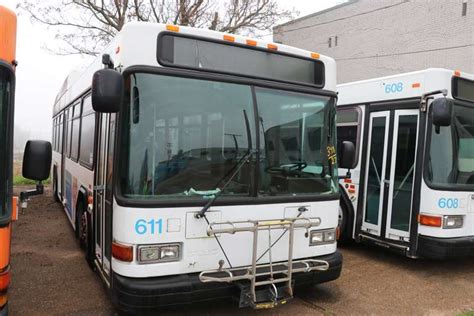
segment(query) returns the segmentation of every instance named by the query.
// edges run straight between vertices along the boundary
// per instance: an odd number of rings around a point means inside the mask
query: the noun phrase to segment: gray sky
[[[36,23],[32,24],[28,16],[20,15],[18,19],[17,58],[19,64],[17,70],[16,103],[15,114],[15,128],[29,132],[29,139],[51,139],[51,123],[52,107],[55,97],[67,74],[72,70],[83,67],[90,63],[90,59],[77,56],[57,56],[46,51],[43,47],[54,42],[54,30]],[[295,8],[302,16],[310,14],[344,2],[343,0],[277,0],[282,8]],[[19,0],[0,0],[0,4],[14,10]]]

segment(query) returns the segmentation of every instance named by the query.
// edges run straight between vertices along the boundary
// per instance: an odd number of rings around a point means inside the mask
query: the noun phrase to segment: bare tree
[[[280,9],[275,0],[107,0],[24,0],[17,6],[20,12],[29,14],[32,20],[49,26],[56,29],[56,38],[61,41],[61,46],[50,49],[55,53],[64,55],[75,54],[97,55],[100,51],[125,24],[130,21],[143,21],[174,24],[211,29],[229,33],[239,33],[253,36],[257,30],[269,31],[276,22],[294,17],[297,11]]]

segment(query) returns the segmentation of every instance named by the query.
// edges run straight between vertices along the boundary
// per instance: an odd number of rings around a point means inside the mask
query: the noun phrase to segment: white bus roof
[[[412,98],[421,97],[423,94],[434,91],[444,89],[448,91],[448,96],[451,97],[451,81],[454,76],[465,78],[470,80],[474,80],[474,75],[463,73],[459,71],[437,68],[431,68],[423,70],[372,79],[342,84],[337,86],[338,94],[338,105],[358,104]]]
[[[89,89],[91,85],[93,73],[97,70],[103,68],[102,59],[102,54],[109,54],[114,62],[115,67],[120,67],[121,71],[133,65],[160,67],[157,58],[157,40],[159,32],[169,31],[211,39],[223,41],[229,41],[237,43],[266,49],[270,52],[273,50],[293,55],[309,58],[318,59],[324,63],[325,90],[332,91],[336,91],[336,63],[332,58],[313,52],[281,44],[274,43],[233,34],[228,34],[211,30],[163,24],[142,22],[131,22],[126,24],[122,30],[117,34],[106,49],[101,53],[87,69],[79,74],[76,73],[67,77],[56,98],[53,115],[66,106]]]

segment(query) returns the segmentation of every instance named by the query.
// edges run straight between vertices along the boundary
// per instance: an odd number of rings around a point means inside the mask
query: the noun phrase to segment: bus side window
[[[67,110],[66,119],[67,128],[66,139],[66,153],[67,157],[70,157],[71,145],[71,141],[72,123],[73,107],[72,107]]]
[[[63,148],[62,150],[63,142],[62,144],[63,134],[63,117],[62,112],[59,117],[59,126],[58,131],[59,129],[58,140],[58,144],[57,151],[62,153]]]
[[[80,148],[79,161],[88,167],[92,169],[93,161],[94,144],[95,126],[95,113],[92,108],[91,98],[90,95],[84,99],[83,104],[83,108],[81,121],[80,144]]]
[[[56,151],[56,119],[53,120],[52,137],[52,146],[53,151]]]
[[[341,155],[339,151],[343,141],[349,141],[354,144],[356,149],[356,153],[358,152],[360,118],[360,111],[356,108],[346,109],[338,110],[337,115],[337,136],[338,160]],[[356,159],[354,163],[356,166],[358,162],[357,157],[358,155],[356,154]]]
[[[79,152],[79,145],[80,127],[81,119],[80,121],[81,104],[79,103],[74,106],[74,115],[72,119],[72,126],[71,147],[71,151],[70,155],[72,160],[76,161],[78,160]]]

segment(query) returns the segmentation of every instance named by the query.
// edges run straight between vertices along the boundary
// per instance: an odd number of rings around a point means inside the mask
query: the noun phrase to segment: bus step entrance
[[[249,267],[233,268],[220,268],[216,270],[204,271],[200,273],[199,278],[202,283],[213,282],[235,283],[240,287],[241,291],[239,302],[240,308],[249,306],[256,309],[271,308],[284,304],[293,297],[293,274],[317,271],[325,271],[330,267],[327,261],[313,259],[293,260],[294,232],[296,228],[306,229],[309,236],[309,229],[320,225],[320,219],[311,219],[299,217],[274,220],[260,221],[220,222],[209,224],[207,231],[208,236],[223,234],[232,234],[246,232],[253,234],[252,263]],[[282,262],[272,262],[272,249],[276,243],[272,241],[271,234],[273,230],[285,231],[289,234],[288,251],[288,259]],[[268,246],[263,256],[257,253],[258,247],[258,234],[263,231],[268,231]],[[259,256],[268,259],[268,264],[257,264]]]

